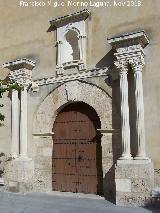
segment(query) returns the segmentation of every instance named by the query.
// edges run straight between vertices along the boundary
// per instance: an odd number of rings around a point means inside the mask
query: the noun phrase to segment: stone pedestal
[[[154,181],[154,174],[153,165],[150,160],[130,160],[122,161],[118,160],[115,169],[115,173],[116,193],[116,203],[117,205],[126,206],[144,206],[150,203],[150,194],[153,187]]]
[[[30,191],[32,191],[33,185],[32,187],[33,182],[34,172],[34,164],[33,160],[22,161],[20,160],[12,160],[6,162],[5,169],[4,177],[5,183],[4,181],[5,189],[6,191],[19,192],[24,193]]]

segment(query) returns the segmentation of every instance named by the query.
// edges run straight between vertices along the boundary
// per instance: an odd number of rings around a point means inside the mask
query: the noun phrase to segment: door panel
[[[97,193],[97,187],[98,183],[97,174],[97,159],[96,155],[97,151],[96,125],[95,121],[97,117],[94,111],[85,104],[72,104],[63,109],[58,115],[54,124],[53,131],[54,131],[53,142],[54,140],[53,147],[53,190],[66,191],[88,193]]]

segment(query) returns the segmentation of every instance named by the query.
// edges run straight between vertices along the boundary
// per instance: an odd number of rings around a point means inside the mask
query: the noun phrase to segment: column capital
[[[118,70],[119,70],[121,75],[123,74],[127,74],[128,72],[128,65],[125,60],[120,60],[122,61],[118,60],[114,62],[114,64]]]
[[[133,69],[133,71],[142,71],[143,68],[145,64],[144,56],[144,52],[142,47],[140,46],[142,45],[132,45],[134,46],[125,47],[117,49],[117,52],[114,54],[117,60],[117,62],[116,61],[115,64],[116,65],[118,61],[118,63],[123,64],[123,66],[128,67],[128,65],[132,65],[131,66]]]
[[[32,82],[32,70],[35,66],[35,62],[25,58],[14,61],[5,63],[3,65],[4,68],[8,68],[10,71],[9,76],[10,80],[18,84],[28,88],[29,86]]]

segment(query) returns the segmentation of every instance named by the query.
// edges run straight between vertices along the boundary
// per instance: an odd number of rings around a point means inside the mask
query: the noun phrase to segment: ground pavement
[[[25,195],[19,194],[14,193],[0,192],[0,213],[149,213],[153,212],[156,213],[160,213],[160,208],[157,207],[154,211],[143,208],[137,208],[119,207],[109,202],[98,196],[93,195],[87,195],[67,193],[49,192],[51,193],[29,193]]]

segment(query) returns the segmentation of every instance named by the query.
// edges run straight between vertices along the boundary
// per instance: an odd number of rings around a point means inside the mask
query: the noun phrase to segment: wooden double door
[[[101,150],[100,138],[97,134],[96,128],[100,125],[98,117],[95,111],[91,107],[86,104],[82,103],[74,103],[64,108],[58,115],[54,124],[53,131],[54,131],[53,144],[53,183],[53,190],[62,191],[89,193],[99,194],[102,190],[102,173]]]

